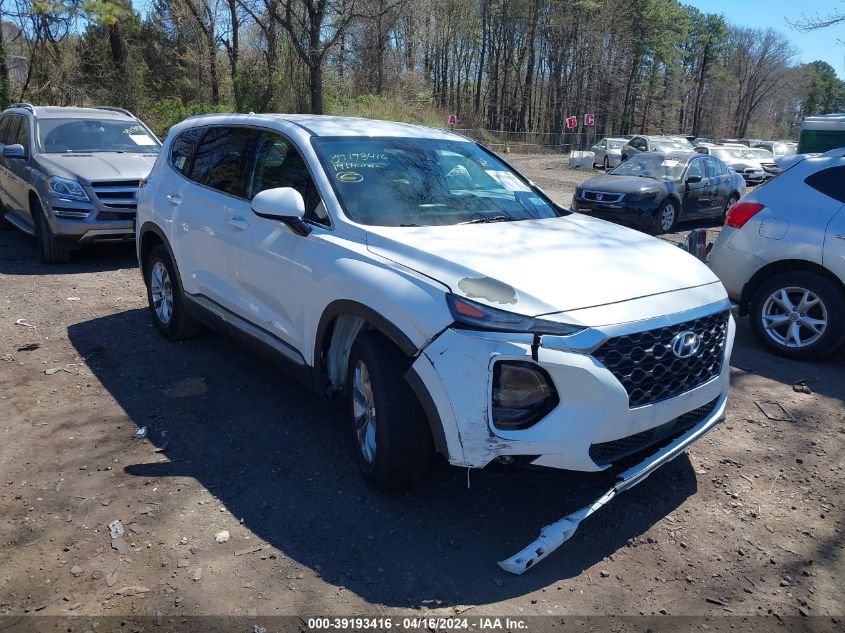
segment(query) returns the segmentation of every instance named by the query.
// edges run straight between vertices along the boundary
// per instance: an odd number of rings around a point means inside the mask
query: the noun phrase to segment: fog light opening
[[[541,366],[525,361],[500,361],[494,365],[493,387],[492,394],[493,423],[495,427],[504,430],[518,430],[527,428],[537,423],[559,404],[559,397],[547,372]]]

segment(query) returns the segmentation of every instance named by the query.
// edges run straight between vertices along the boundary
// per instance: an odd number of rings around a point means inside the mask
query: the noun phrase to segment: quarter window
[[[210,127],[196,150],[190,174],[192,180],[216,190],[237,197],[245,198],[247,186],[245,162],[257,134],[255,130],[243,127]]]
[[[816,172],[805,179],[805,183],[823,194],[828,196],[840,202],[845,203],[845,167],[833,167]]]
[[[171,165],[178,171],[186,175],[190,170],[193,157],[197,144],[205,131],[206,127],[195,127],[181,132],[173,141],[171,145],[170,156]]]

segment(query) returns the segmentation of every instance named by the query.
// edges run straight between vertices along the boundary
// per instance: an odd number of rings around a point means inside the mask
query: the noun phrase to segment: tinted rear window
[[[845,167],[832,167],[815,173],[809,176],[805,180],[806,184],[820,192],[841,202],[845,203]]]

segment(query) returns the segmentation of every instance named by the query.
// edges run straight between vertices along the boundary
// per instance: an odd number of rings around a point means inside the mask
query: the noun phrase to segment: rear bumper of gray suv
[[[139,181],[135,179],[97,182],[83,186],[89,198],[87,201],[73,200],[59,196],[51,191],[41,191],[40,196],[47,220],[54,235],[59,239],[80,244],[89,244],[97,242],[115,242],[130,241],[134,239],[137,191]]]

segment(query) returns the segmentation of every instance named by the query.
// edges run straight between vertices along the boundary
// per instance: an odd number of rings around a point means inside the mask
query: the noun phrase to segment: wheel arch
[[[158,245],[163,245],[167,251],[173,265],[179,278],[179,283],[181,284],[182,279],[178,263],[168,240],[164,233],[158,225],[148,221],[141,226],[138,232],[139,238],[138,237],[137,251],[139,266],[142,276],[145,277],[145,268],[147,259],[154,248]]]
[[[364,331],[375,331],[399,350],[408,360],[404,378],[416,396],[426,418],[433,439],[435,450],[448,458],[448,452],[443,424],[431,395],[422,380],[413,369],[412,365],[420,350],[396,324],[375,310],[357,301],[342,299],[333,301],[324,310],[319,322],[316,335],[312,371],[312,382],[314,390],[319,393],[337,393],[345,389],[348,360],[352,345],[359,334]]]
[[[764,282],[778,274],[795,271],[813,272],[833,281],[845,296],[845,284],[834,274],[822,265],[807,260],[789,259],[776,261],[766,265],[756,272],[743,287],[739,303],[739,314],[743,316],[749,314],[751,301],[756,292]]]

